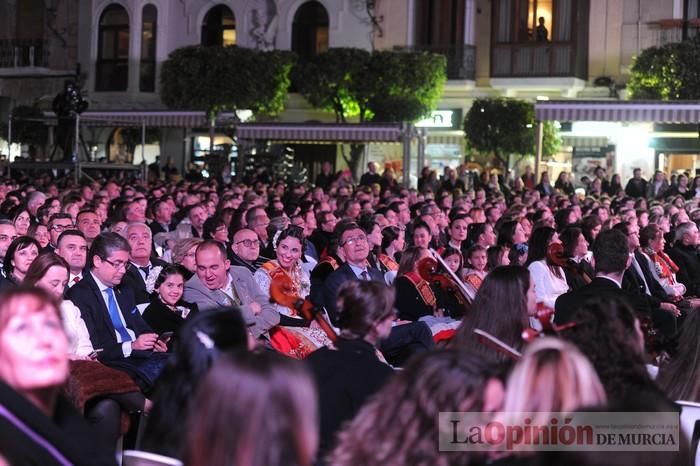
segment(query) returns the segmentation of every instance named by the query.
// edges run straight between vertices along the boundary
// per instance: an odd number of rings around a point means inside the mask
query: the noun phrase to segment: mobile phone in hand
[[[166,341],[174,335],[174,332],[170,331],[160,333],[157,339],[157,341]]]
[[[96,359],[99,353],[103,351],[102,347],[97,349],[95,349],[87,356],[91,359]]]

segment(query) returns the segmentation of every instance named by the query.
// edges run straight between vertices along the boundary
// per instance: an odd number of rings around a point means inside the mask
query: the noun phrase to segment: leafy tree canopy
[[[470,146],[479,152],[492,154],[502,166],[508,166],[508,156],[513,153],[522,156],[534,154],[536,146],[536,133],[534,107],[532,103],[521,100],[501,98],[476,99],[465,118],[464,125],[464,130]],[[544,124],[543,137],[543,155],[547,157],[559,151],[560,143],[557,129],[551,121]]]
[[[633,99],[644,100],[695,100],[700,99],[700,70],[697,65],[700,61],[700,38],[696,37],[679,43],[666,44],[660,47],[651,47],[644,50],[635,58],[631,71],[631,75],[627,87]]]
[[[290,72],[296,60],[294,53],[282,51],[263,51],[235,46],[219,47],[206,47],[198,45],[180,48],[173,51],[163,65],[161,76],[161,96],[164,103],[170,108],[191,109],[206,109],[211,116],[221,111],[231,111],[239,109],[250,109],[255,114],[276,115],[283,110],[290,82]]]
[[[298,68],[296,78],[300,92],[312,106],[334,112],[337,122],[345,122],[356,116],[360,122],[374,121],[389,122],[415,121],[425,116],[436,108],[446,77],[446,61],[444,56],[432,53],[398,49],[371,52],[353,48],[331,48]]]

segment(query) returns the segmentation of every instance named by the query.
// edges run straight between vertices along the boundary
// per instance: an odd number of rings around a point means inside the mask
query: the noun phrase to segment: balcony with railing
[[[671,43],[675,43],[695,37],[698,33],[700,29],[700,18],[690,19],[691,20],[675,19],[665,19],[649,23],[649,27],[654,35],[654,45],[661,46]]]
[[[43,40],[39,39],[34,40],[20,39],[0,39],[0,68],[26,68],[47,67],[48,63],[48,51]]]
[[[572,43],[532,42],[525,42],[513,44],[496,44],[492,46],[491,76],[495,78],[526,77],[577,77],[585,80],[585,56],[583,61]]]
[[[463,45],[421,45],[413,47],[417,50],[425,51],[443,55],[447,58],[447,78],[450,80],[475,80],[476,48],[474,45],[463,44]]]

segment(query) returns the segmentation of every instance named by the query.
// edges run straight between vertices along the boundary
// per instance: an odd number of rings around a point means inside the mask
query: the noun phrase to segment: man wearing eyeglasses
[[[49,244],[44,252],[53,252],[58,246],[58,239],[61,233],[66,230],[73,229],[74,225],[71,215],[67,213],[56,213],[51,216],[48,223],[49,239]]]
[[[258,260],[260,256],[260,242],[256,233],[249,229],[240,229],[234,234],[233,241],[231,248],[233,252],[231,255],[231,265],[245,267],[254,274],[261,265]]]
[[[346,262],[342,265],[328,277],[323,288],[323,304],[332,322],[338,326],[337,297],[339,288],[345,282],[355,280],[384,282],[383,274],[377,269],[369,266],[367,260],[369,253],[369,245],[365,233],[356,223],[340,223],[337,232],[340,246]],[[391,364],[401,365],[414,353],[428,350],[434,346],[431,330],[424,322],[396,322],[389,336],[382,344],[380,348]]]
[[[120,285],[130,265],[129,260],[130,246],[126,239],[115,233],[104,233],[96,237],[90,249],[88,262],[92,265],[89,273],[68,291],[68,297],[80,310],[94,348],[103,350],[97,356],[100,362],[128,373],[142,389],[149,389],[154,384],[167,358],[160,354],[167,351],[167,341],[160,340],[145,322],[137,308],[133,293],[129,288]]]

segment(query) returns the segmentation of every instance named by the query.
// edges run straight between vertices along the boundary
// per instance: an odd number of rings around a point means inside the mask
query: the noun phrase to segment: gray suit
[[[232,278],[232,284],[242,303],[240,310],[254,337],[257,338],[279,323],[279,315],[265,294],[261,292],[254,280],[252,274],[247,268],[238,266],[230,266],[229,273]],[[186,282],[184,289],[184,299],[189,302],[196,303],[200,311],[204,311],[229,306],[229,301],[222,290],[209,290],[196,274]],[[252,313],[251,302],[256,302],[261,305],[262,310],[257,316]]]

